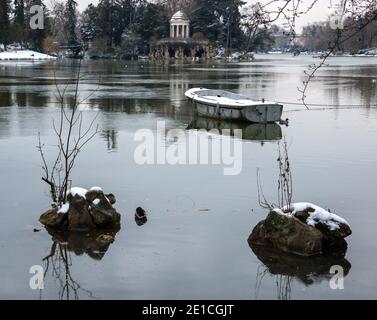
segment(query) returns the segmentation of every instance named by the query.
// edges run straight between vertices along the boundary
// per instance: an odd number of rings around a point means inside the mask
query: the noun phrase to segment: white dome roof
[[[189,20],[187,16],[184,12],[180,11],[178,11],[172,16],[171,21],[178,20],[185,20],[189,21]]]

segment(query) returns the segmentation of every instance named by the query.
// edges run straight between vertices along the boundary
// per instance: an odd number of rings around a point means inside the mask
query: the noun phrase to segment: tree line
[[[223,45],[228,41],[230,47],[238,47],[243,34],[241,26],[241,18],[240,7],[244,5],[243,0],[158,0],[153,2],[145,0],[100,0],[98,5],[90,4],[81,14],[77,9],[77,2],[73,0],[54,0],[48,9],[42,0],[0,0],[0,42],[5,46],[12,43],[18,43],[24,47],[42,51],[52,51],[56,45],[62,45],[68,47],[73,47],[79,44],[86,46],[90,44],[101,46],[102,50],[112,50],[123,45],[131,39],[137,40],[138,49],[146,53],[149,42],[155,39],[169,36],[169,21],[173,13],[180,9],[184,10],[191,20],[191,34],[204,35],[210,40]],[[44,28],[40,30],[34,30],[29,27],[30,9],[33,5],[39,5],[43,7],[44,15]]]
[[[44,4],[44,0],[0,0],[0,44],[7,45],[17,43],[22,47],[53,54],[62,48],[74,50],[83,48],[111,55],[116,51],[132,54],[148,54],[150,43],[164,37],[169,37],[169,20],[176,11],[181,10],[187,14],[190,20],[190,33],[194,39],[207,39],[218,47],[247,51],[267,51],[277,45],[287,48],[298,44],[293,41],[291,29],[287,31],[275,24],[276,19],[272,17],[272,11],[267,10],[265,5],[256,2],[249,4],[241,0],[101,0],[96,5],[91,4],[82,12],[78,12],[76,0],[53,0],[49,8]],[[345,23],[347,32],[351,34],[356,31],[358,36],[342,43],[338,50],[353,51],[363,48],[377,46],[376,39],[377,26],[375,21],[364,27],[362,17],[349,17]],[[301,47],[310,50],[325,50],[335,31],[326,22],[309,25],[303,29]],[[31,29],[29,22],[32,16],[30,9],[36,5],[43,7],[43,29]],[[287,41],[277,44],[277,34],[286,34]],[[285,0],[281,3],[288,3],[291,1]]]
[[[342,34],[343,41],[337,41],[335,51],[340,52],[347,52],[354,54],[369,48],[377,48],[377,21],[373,20],[369,22],[366,21],[367,16],[361,17],[349,17],[345,19]],[[338,35],[334,35],[334,31],[328,21],[311,24],[303,28],[302,34],[303,44],[302,44],[305,49],[309,51],[323,51],[327,50],[330,42],[335,41],[334,38]]]

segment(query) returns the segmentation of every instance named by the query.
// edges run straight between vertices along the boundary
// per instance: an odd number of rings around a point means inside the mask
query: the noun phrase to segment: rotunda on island
[[[194,39],[190,37],[190,20],[184,12],[178,10],[172,17],[170,21],[170,38],[164,38],[154,43],[150,43],[150,57],[152,60],[175,59],[190,59],[194,60],[205,59],[212,59],[214,55],[213,49],[208,40],[204,39]]]

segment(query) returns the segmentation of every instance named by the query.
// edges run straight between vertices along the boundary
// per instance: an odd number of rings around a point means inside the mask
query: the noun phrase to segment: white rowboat
[[[222,90],[216,90],[201,88],[192,88],[185,92],[186,97],[195,104],[198,115],[214,118],[228,120],[241,120],[258,123],[263,123],[276,122],[280,120],[282,114],[283,106],[275,102],[265,101],[266,100],[259,101],[253,100],[246,96]]]

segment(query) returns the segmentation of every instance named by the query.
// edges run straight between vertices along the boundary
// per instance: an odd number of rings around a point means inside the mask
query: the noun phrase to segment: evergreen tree
[[[97,31],[97,9],[93,4],[89,4],[85,11],[83,13],[83,20],[82,25],[80,29],[82,40],[87,44],[95,39]]]
[[[243,35],[241,28],[241,18],[240,7],[244,5],[246,2],[239,0],[218,0],[218,12],[221,17],[223,21],[222,36],[223,42],[226,47],[233,48],[238,48],[238,49],[242,46],[241,42]]]
[[[5,51],[6,47],[9,42],[10,20],[10,13],[11,9],[10,2],[9,0],[0,0],[0,44],[2,43],[4,46]]]
[[[243,34],[240,25],[241,20],[240,7],[246,3],[241,0],[203,0],[198,2],[198,5],[194,9],[190,17],[192,29],[193,33],[198,32],[202,32],[210,41],[217,41],[224,46],[235,47],[239,47]]]
[[[14,8],[13,31],[13,37],[15,41],[21,44],[25,41],[25,11],[24,13],[25,7],[24,0],[15,0],[14,3]]]
[[[100,1],[97,7],[97,18],[98,16],[97,25],[97,38],[103,39],[105,42],[105,46],[109,47],[113,47],[113,27],[114,15],[115,9],[113,0],[100,0]]]
[[[66,16],[67,18],[65,27],[68,33],[68,45],[73,46],[77,45],[78,43],[77,34],[76,36],[77,16],[76,11],[77,5],[76,1],[72,0],[67,0],[66,5]]]
[[[198,2],[198,6],[194,8],[190,16],[191,23],[192,33],[202,32],[209,40],[214,41],[218,40],[221,24],[220,18],[218,12],[216,11],[216,7],[218,0],[203,0]]]
[[[134,19],[133,23],[135,31],[140,34],[143,38],[145,42],[148,42],[152,37],[159,38],[169,37],[170,32],[169,21],[171,17],[168,16],[166,11],[163,5],[159,3],[145,2],[139,8]]]
[[[26,23],[26,28],[27,32],[26,39],[27,46],[31,49],[38,51],[43,51],[43,41],[50,32],[50,23],[47,9],[42,0],[26,0],[25,3],[25,21],[30,21],[31,19],[30,8],[35,5],[43,7],[43,21],[44,29],[31,29],[29,23]]]

